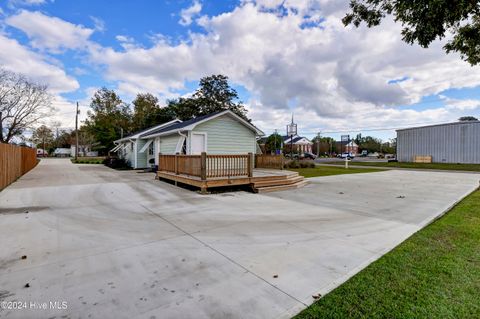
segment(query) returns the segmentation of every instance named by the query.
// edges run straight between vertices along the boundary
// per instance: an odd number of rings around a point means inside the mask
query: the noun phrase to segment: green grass
[[[480,191],[477,190],[456,206],[446,215],[415,234],[396,248],[375,262],[330,293],[299,314],[296,318],[480,318]]]
[[[349,174],[363,173],[378,172],[382,169],[370,168],[350,168],[346,169],[343,167],[334,167],[322,166],[318,166],[314,168],[307,168],[289,169],[289,170],[298,172],[301,175],[307,178],[309,177],[328,176],[332,175]]]
[[[75,160],[74,158],[71,159],[72,163],[77,164],[103,164],[103,159],[104,161],[105,157],[78,157],[76,161]]]
[[[362,166],[377,167],[391,167],[406,168],[427,169],[450,170],[473,171],[480,171],[480,164],[458,164],[436,163],[427,164],[421,163],[410,163],[388,162],[390,163],[384,162],[358,162],[354,161],[349,164],[352,165]],[[330,162],[324,164],[340,164],[342,163],[336,162]]]

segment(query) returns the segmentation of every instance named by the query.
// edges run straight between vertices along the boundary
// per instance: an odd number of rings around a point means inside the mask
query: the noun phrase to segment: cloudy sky
[[[344,27],[340,20],[348,10],[348,0],[258,0],[226,1],[200,0],[168,1],[144,0],[126,1],[88,0],[78,1],[56,0],[5,0],[0,3],[0,66],[21,73],[48,85],[55,98],[56,114],[44,122],[60,120],[63,127],[72,127],[74,123],[74,102],[79,100],[84,117],[93,91],[103,86],[116,90],[127,103],[139,92],[149,92],[158,96],[162,101],[190,93],[196,88],[200,77],[219,73],[227,75],[249,109],[249,115],[257,126],[269,134],[276,128],[282,133],[293,112],[301,135],[312,137],[320,130],[322,134],[336,137],[343,132],[371,134],[386,139],[395,136],[394,128],[454,121],[462,115],[480,116],[480,73],[478,67],[471,67],[454,54],[446,55],[439,40],[427,50],[402,43],[399,26],[388,20],[375,29]]]

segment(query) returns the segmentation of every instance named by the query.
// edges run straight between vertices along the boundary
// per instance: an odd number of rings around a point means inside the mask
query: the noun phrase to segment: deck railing
[[[279,169],[283,169],[284,163],[284,159],[283,155],[271,155],[257,154],[255,157],[255,168],[266,168]]]
[[[200,155],[183,155],[179,154],[173,155],[159,155],[159,165],[158,170],[177,174],[181,174],[198,177],[205,181],[208,178],[214,178],[244,176],[253,177],[253,153],[241,154],[210,155],[204,152]]]

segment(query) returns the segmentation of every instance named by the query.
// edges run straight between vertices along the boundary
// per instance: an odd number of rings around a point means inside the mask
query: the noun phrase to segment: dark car
[[[308,159],[312,159],[312,160],[316,159],[317,156],[314,154],[309,152],[305,152],[303,158]]]

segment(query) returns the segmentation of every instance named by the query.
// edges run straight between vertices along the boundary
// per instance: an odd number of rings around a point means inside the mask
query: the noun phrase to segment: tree
[[[312,139],[313,146],[312,144],[312,152],[317,155],[317,151],[320,155],[327,153],[337,152],[336,151],[336,140],[330,137],[320,137],[320,138],[317,136]]]
[[[181,98],[169,102],[169,106],[173,109],[175,113],[180,119],[185,120],[195,117],[225,110],[230,110],[244,119],[249,121],[246,115],[247,111],[242,103],[239,99],[238,94],[235,89],[231,88],[228,83],[228,77],[223,75],[211,75],[201,79],[199,88],[190,98]]]
[[[369,136],[363,137],[360,134],[355,140],[355,141],[359,147],[360,150],[366,150],[370,153],[371,152],[381,152],[382,150],[382,142],[380,139]]]
[[[459,52],[463,60],[475,65],[480,62],[480,9],[478,0],[420,0],[416,1],[406,0],[350,0],[351,11],[342,20],[345,25],[352,24],[357,27],[364,21],[368,27],[378,26],[387,15],[393,15],[396,22],[400,22],[403,27],[401,33],[405,42],[411,44],[417,43],[422,47],[426,48],[435,40],[444,38],[446,34],[451,34],[452,38],[445,44],[444,49],[447,53],[454,52]]]
[[[477,121],[479,120],[475,117],[471,116],[465,116],[461,117],[457,120],[460,121]]]
[[[20,136],[28,128],[32,127],[41,119],[46,117],[52,109],[51,104],[51,97],[47,90],[47,86],[32,82],[22,75],[12,72],[0,69],[0,142],[7,143],[11,141],[13,137]]]
[[[282,137],[281,135],[277,133],[274,133],[267,137],[267,139],[265,143],[265,152],[268,153],[276,152],[276,150],[280,150],[281,148],[282,141]]]
[[[175,113],[172,108],[166,107],[160,107],[158,100],[158,98],[149,93],[143,94],[138,94],[135,99],[132,103],[134,107],[132,119],[132,127],[133,131],[137,131],[170,121],[175,118]]]
[[[31,141],[35,144],[37,148],[42,148],[43,150],[47,150],[52,147],[53,147],[54,137],[53,133],[51,129],[44,125],[41,125],[41,126],[35,129],[32,134]]]
[[[96,149],[105,154],[109,150],[114,147],[113,141],[120,138],[123,131],[123,136],[127,136],[131,131],[131,113],[129,108],[113,90],[108,90],[107,88],[103,88],[94,93],[90,105],[92,111],[88,111],[88,117],[85,123],[85,128],[88,133],[92,135],[99,144]]]

